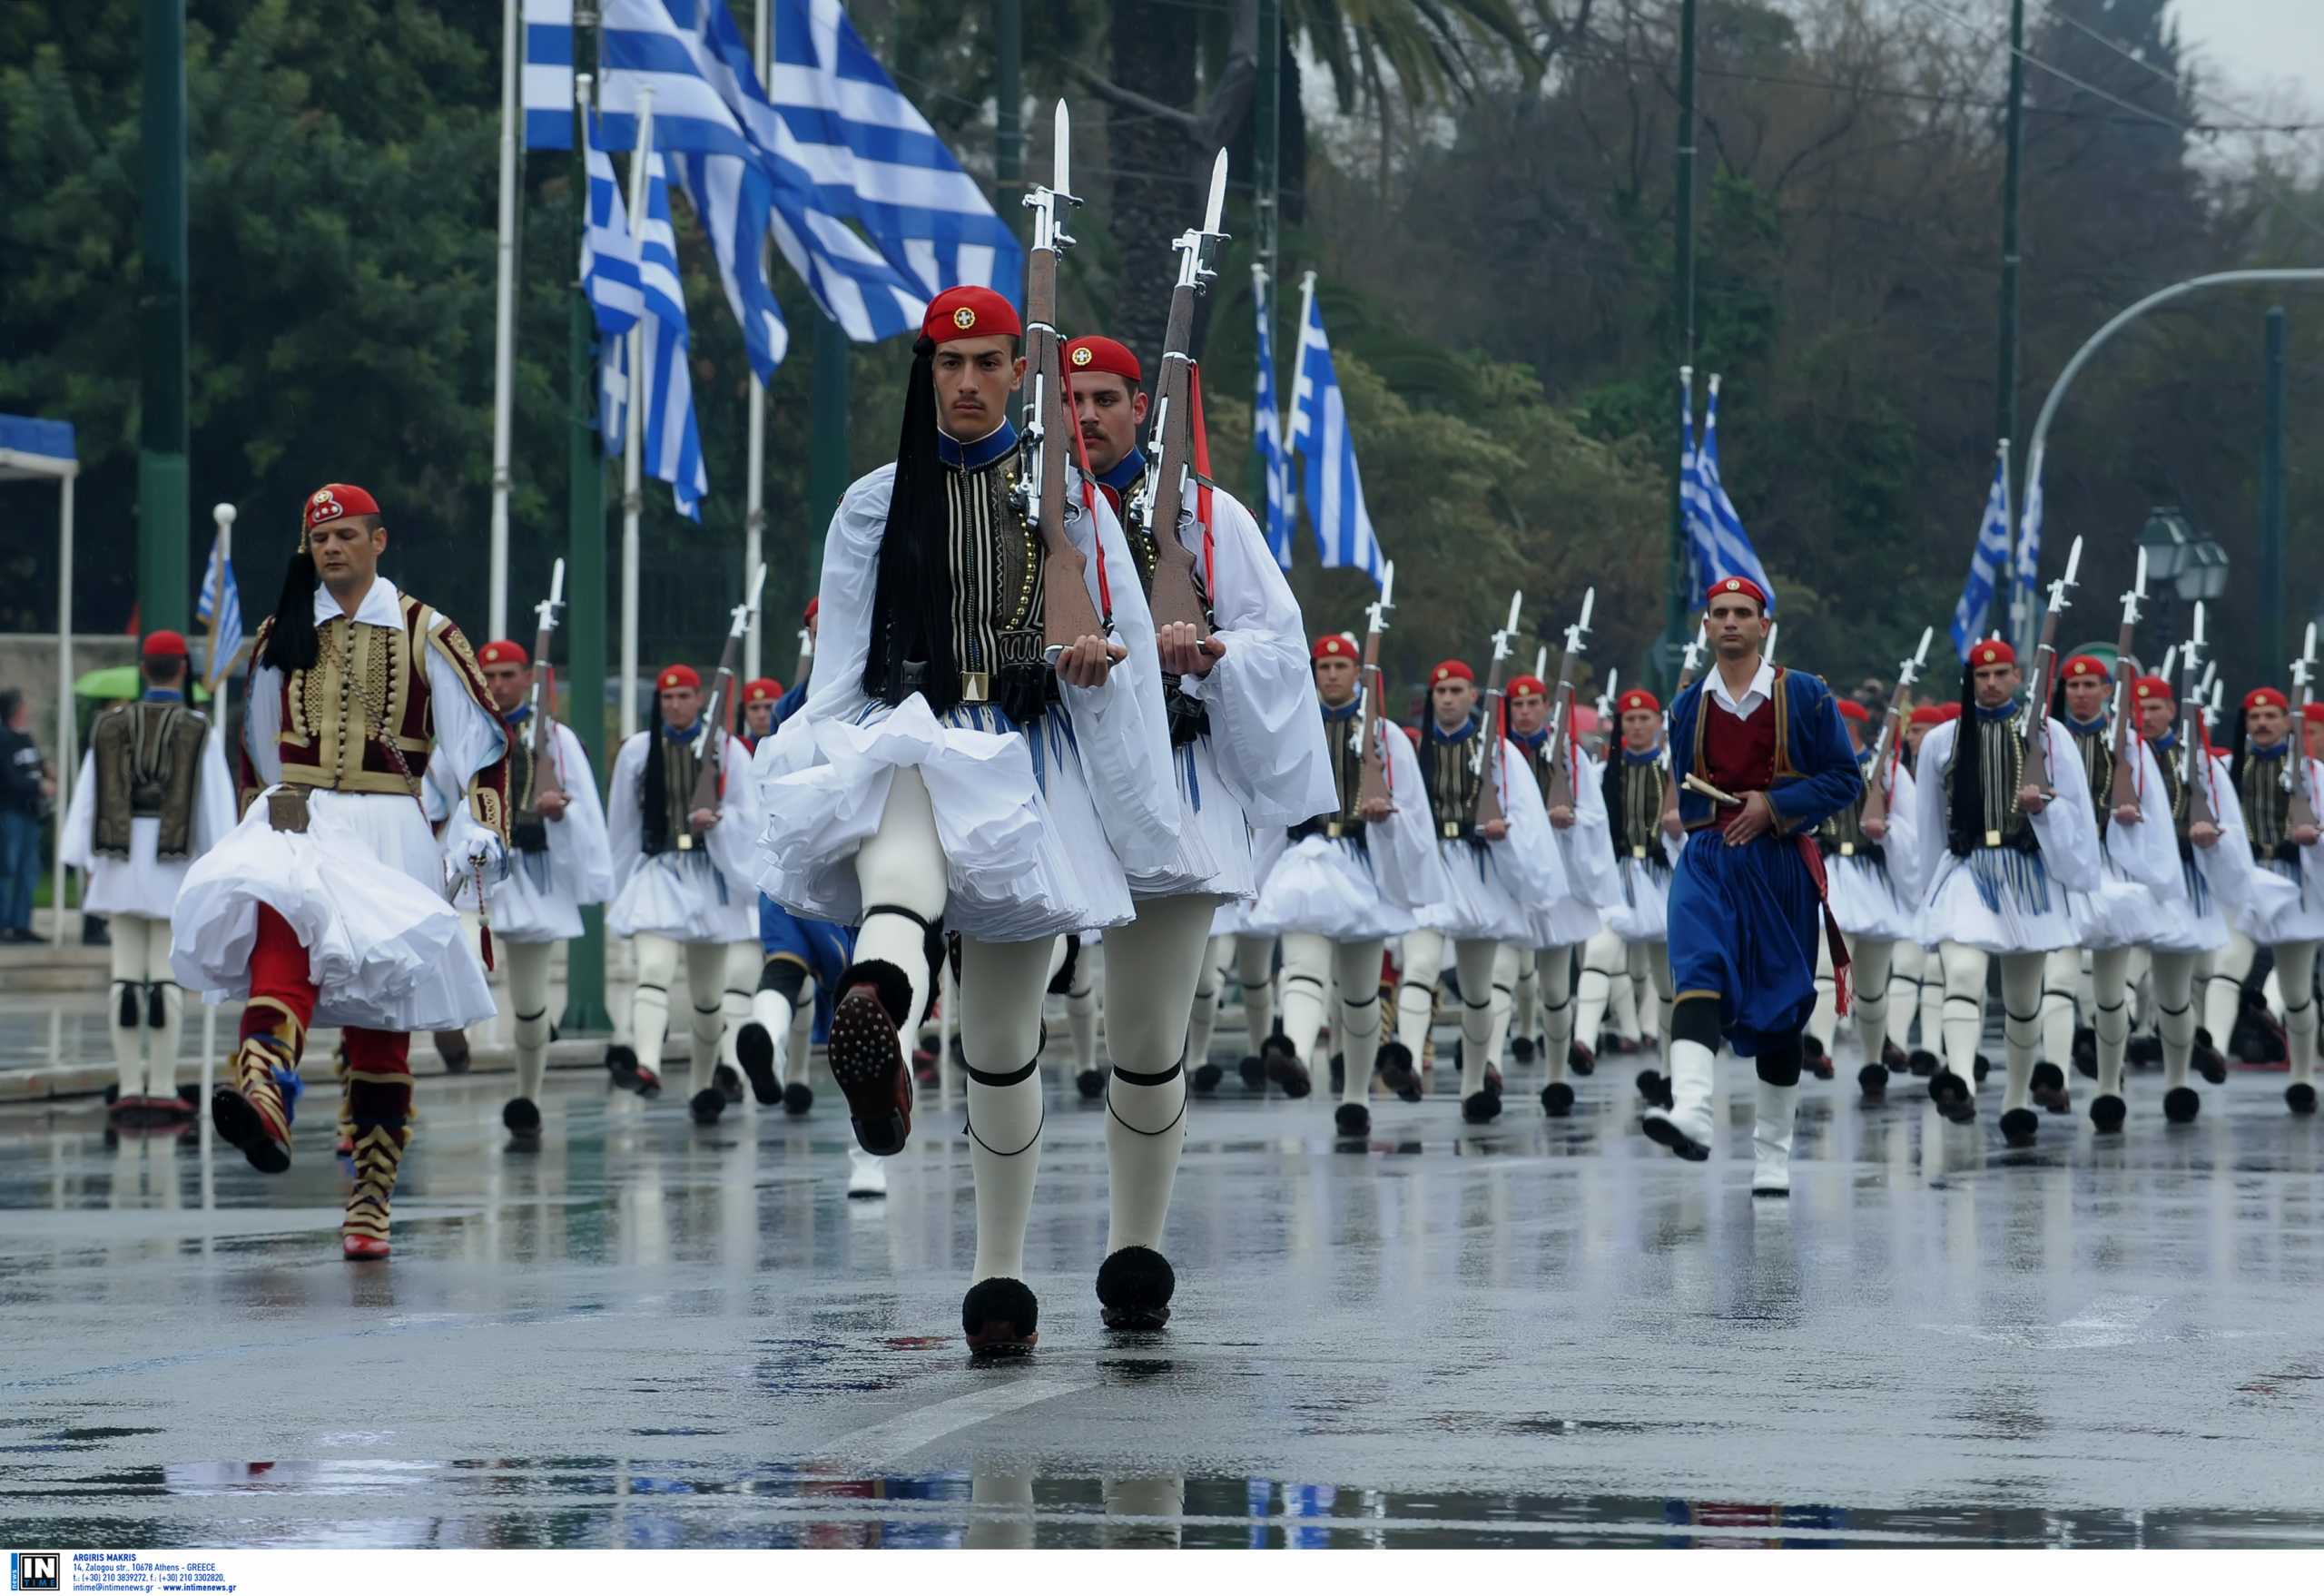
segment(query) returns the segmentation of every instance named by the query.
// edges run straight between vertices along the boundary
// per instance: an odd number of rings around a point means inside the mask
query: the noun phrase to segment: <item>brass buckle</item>
[[[268,797],[268,818],[271,828],[278,832],[304,833],[310,830],[310,814],[307,790],[301,787],[277,787]]]
[[[1630,854],[1633,859],[1643,860],[1648,856],[1648,849],[1643,845],[1633,844],[1630,849]]]
[[[2000,847],[2003,842],[2003,833],[1998,830],[1988,829],[1984,835],[1984,845],[1989,847]]]
[[[694,838],[690,829],[684,829],[680,832],[676,841],[676,849],[681,852],[691,852],[695,846]]]
[[[963,704],[982,704],[990,701],[990,674],[980,671],[960,672],[960,698]]]
[[[1856,852],[1856,843],[1845,842],[1840,844],[1838,852],[1842,857],[1853,857]]]
[[[1463,829],[1460,822],[1445,822],[1441,824],[1441,835],[1445,840],[1457,840],[1462,836]]]
[[[1334,819],[1326,823],[1324,834],[1330,839],[1338,839],[1345,835],[1346,828],[1344,821]]]

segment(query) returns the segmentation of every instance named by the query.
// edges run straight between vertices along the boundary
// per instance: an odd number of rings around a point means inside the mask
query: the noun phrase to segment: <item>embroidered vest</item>
[[[1472,838],[1475,809],[1482,774],[1477,756],[1485,732],[1472,721],[1468,735],[1454,742],[1439,736],[1433,724],[1424,729],[1420,749],[1420,762],[1437,835],[1443,840]]]
[[[2278,757],[2263,757],[2247,752],[2238,789],[2254,862],[2262,862],[2297,857],[2296,850],[2288,842],[2290,793],[2284,782],[2288,752]]]
[[[2103,724],[2089,728],[2069,720],[2067,724],[2086,781],[2102,840],[2106,836],[2112,815],[2112,788],[2115,761],[2111,739]]]
[[[1001,701],[1004,677],[1012,685],[1031,679],[1039,695],[1045,672],[1041,550],[1039,537],[1008,502],[1009,489],[1019,471],[1020,456],[1014,452],[980,470],[944,470],[947,513],[947,552],[950,573],[952,644],[966,702]],[[1035,697],[1029,714],[1004,702],[1003,708],[1020,722],[1039,713],[1042,698]],[[1024,687],[1014,685],[1013,698],[1022,706]]]
[[[180,702],[140,702],[112,706],[98,717],[92,732],[96,800],[93,845],[99,855],[123,861],[129,857],[133,819],[146,816],[160,821],[157,855],[163,859],[183,858],[190,851],[193,794],[199,777],[201,751],[209,731],[208,717]]]
[[[669,736],[664,729],[653,734],[660,737],[664,776],[663,805],[665,820],[658,846],[654,828],[645,828],[642,849],[649,857],[665,852],[696,852],[692,848],[679,849],[678,839],[691,836],[692,797],[695,790],[711,732],[706,727],[688,741]],[[641,775],[641,806],[654,802],[650,787]]]
[[[1972,714],[1958,723],[1961,736],[1979,736],[1981,831],[1973,836],[1948,830],[1948,848],[1964,858],[1979,847],[2002,846],[2026,852],[2039,852],[2030,821],[2020,806],[2018,796],[2024,783],[2024,746],[2017,733],[2015,714],[1992,718]],[[1957,738],[1955,755],[1944,771],[1948,816],[1952,815],[1959,764]]]

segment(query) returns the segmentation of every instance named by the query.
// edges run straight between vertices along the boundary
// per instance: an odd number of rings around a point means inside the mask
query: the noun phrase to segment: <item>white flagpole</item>
[[[212,507],[215,527],[212,565],[215,585],[210,624],[204,687],[215,698],[231,661],[221,661],[217,655],[218,626],[224,606],[224,576],[230,567],[231,527],[238,515],[234,504],[222,502]],[[222,726],[225,724],[222,714],[217,720]]]
[[[763,563],[764,441],[766,391],[753,371],[747,399],[747,469],[743,576],[745,586]],[[763,0],[753,7],[753,63],[762,85],[767,81],[771,51],[771,6]],[[763,606],[751,614],[743,652],[744,680],[755,679],[762,674]],[[759,243],[763,267],[770,241],[763,237]]]
[[[643,333],[644,315],[651,313],[641,307],[640,319],[627,334],[629,384],[624,469],[621,639],[621,735],[625,742],[637,731],[635,687],[638,667],[638,584],[641,560],[640,536],[643,412],[645,400]],[[633,239],[642,241],[646,220],[647,174],[652,151],[652,86],[641,85],[636,92],[637,134],[630,168],[629,222]]]
[[[504,41],[497,257],[493,458],[489,541],[489,639],[507,635],[508,577],[508,501],[511,485],[511,435],[516,252],[517,152],[521,44],[520,0],[504,0]]]
[[[1305,336],[1311,316],[1316,273],[1312,270],[1303,272],[1299,314],[1294,345],[1293,370],[1289,383],[1284,387],[1278,402],[1285,407],[1278,421],[1278,460],[1283,478],[1281,490],[1283,498],[1286,532],[1295,551],[1295,522],[1299,507],[1297,488],[1300,478],[1291,468],[1293,421],[1299,401],[1299,385],[1305,368]],[[1323,535],[1320,527],[1314,527],[1317,549],[1323,548]],[[1280,381],[1280,360],[1276,371]]]

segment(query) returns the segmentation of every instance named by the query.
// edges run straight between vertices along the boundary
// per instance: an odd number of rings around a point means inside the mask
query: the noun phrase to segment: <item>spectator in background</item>
[[[0,690],[0,943],[28,943],[37,941],[30,928],[33,900],[37,879],[42,819],[56,790],[54,773],[30,733],[31,713],[21,689]]]

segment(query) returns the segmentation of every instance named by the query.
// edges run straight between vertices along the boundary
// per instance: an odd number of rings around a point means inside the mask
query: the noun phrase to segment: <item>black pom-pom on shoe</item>
[[[1929,1095],[1942,1114],[1949,1120],[1957,1124],[1970,1123],[1975,1118],[1974,1097],[1967,1083],[1948,1069],[1942,1069],[1930,1080]]]
[[[2191,1063],[2195,1072],[2210,1085],[2224,1085],[2227,1078],[2227,1069],[2224,1056],[2217,1047],[2208,1028],[2197,1029]]]
[[[2100,1134],[2116,1134],[2122,1131],[2126,1118],[2127,1108],[2124,1099],[2114,1094],[2102,1094],[2096,1097],[2091,1105],[2090,1117],[2094,1128]]]
[[[1517,1063],[1530,1063],[1535,1056],[1535,1044],[1531,1037],[1520,1035],[1512,1039],[1510,1045],[1512,1057]]]
[[[1541,1088],[1540,1098],[1546,1115],[1553,1118],[1565,1118],[1571,1117],[1576,1101],[1576,1095],[1571,1086],[1564,1081],[1553,1081]]]
[[[634,1049],[626,1044],[614,1043],[607,1048],[604,1060],[613,1085],[621,1089],[634,1091],[639,1089],[638,1059]]]
[[[2097,1072],[2097,1055],[2095,1030],[2085,1025],[2074,1029],[2071,1045],[2071,1061],[2077,1071],[2087,1078],[2095,1079]]]
[[[1335,1095],[1344,1090],[1345,1061],[1344,1053],[1335,1052],[1330,1057],[1328,1068],[1329,1089]]]
[[[1500,1094],[1487,1087],[1463,1098],[1462,1112],[1464,1121],[1473,1124],[1487,1123],[1499,1117],[1502,1109],[1502,1102]]]
[[[742,1078],[734,1069],[722,1063],[714,1068],[713,1085],[731,1106],[739,1104],[743,1101],[743,1085]]]
[[[1208,1096],[1214,1093],[1224,1077],[1224,1068],[1216,1062],[1206,1060],[1194,1070],[1190,1078],[1191,1089],[1197,1096]]]
[[[1576,1077],[1588,1078],[1594,1073],[1598,1055],[1589,1047],[1577,1039],[1568,1045],[1568,1066]]]
[[[716,1086],[711,1086],[694,1093],[689,1100],[689,1112],[695,1124],[703,1126],[714,1125],[719,1121],[727,1104],[727,1098]]]
[[[1375,1060],[1375,1068],[1384,1084],[1403,1100],[1408,1102],[1420,1102],[1422,1095],[1411,1052],[1400,1040],[1391,1039],[1382,1041]]]
[[[1341,1137],[1356,1138],[1368,1136],[1371,1127],[1371,1116],[1367,1107],[1360,1103],[1342,1103],[1336,1107],[1334,1113],[1335,1130]]]
[[[1992,1069],[1991,1061],[1985,1055],[1979,1054],[1974,1057],[1973,1069],[1975,1082],[1981,1086],[1987,1078]]]
[[[2063,1070],[2053,1063],[2044,1060],[2036,1063],[2031,1078],[2030,1089],[2034,1101],[2046,1111],[2054,1114],[2071,1113],[2071,1101]]]
[[[1652,1069],[1640,1070],[1635,1079],[1636,1089],[1642,1098],[1649,1104],[1669,1111],[1674,1107],[1669,1083],[1660,1072]]]
[[[1857,1079],[1864,1103],[1869,1107],[1885,1103],[1890,1073],[1885,1065],[1878,1063],[1867,1063],[1859,1069]]]
[[[2166,1119],[2170,1124],[2181,1125],[2192,1123],[2198,1117],[2201,1108],[2201,1096],[2191,1088],[2182,1085],[2172,1089],[2165,1093],[2162,1105]]]
[[[502,1117],[505,1128],[514,1137],[523,1140],[537,1139],[541,1129],[542,1120],[537,1106],[530,1099],[519,1097],[505,1104]]]
[[[2308,1116],[2317,1113],[2318,1095],[2313,1085],[2304,1082],[2289,1085],[2285,1091],[2285,1099],[2290,1111],[2296,1115]]]
[[[1910,1073],[1916,1078],[1926,1079],[1932,1078],[1941,1069],[1941,1062],[1935,1053],[1926,1048],[1917,1048],[1907,1053],[1907,1064]]]
[[[1266,1080],[1266,1065],[1259,1055],[1246,1055],[1237,1064],[1238,1073],[1246,1088],[1255,1093],[1264,1093]]]
[[[782,1090],[781,1099],[786,1114],[793,1117],[804,1117],[810,1110],[814,1099],[814,1094],[812,1089],[801,1080],[785,1083]]]
[[[1169,1305],[1175,1291],[1175,1273],[1166,1258],[1152,1248],[1132,1245],[1110,1254],[1100,1266],[1096,1287],[1107,1329],[1124,1332],[1154,1331],[1164,1327],[1170,1315]]]
[[[2034,1146],[2038,1138],[2040,1118],[2031,1109],[2021,1108],[2004,1111],[2001,1120],[2001,1130],[2005,1146],[2014,1148],[2026,1148]]]
[[[1103,1095],[1105,1081],[1103,1073],[1095,1069],[1085,1069],[1076,1072],[1075,1084],[1079,1097],[1086,1101],[1095,1101]]]
[[[739,1064],[749,1080],[754,1098],[762,1106],[773,1106],[782,1095],[783,1089],[773,1068],[775,1051],[774,1043],[767,1026],[753,1019],[738,1027],[735,1038],[735,1051]]]
[[[1293,1053],[1286,1039],[1276,1037],[1269,1039],[1262,1056],[1265,1079],[1273,1083],[1287,1097],[1295,1099],[1305,1098],[1312,1093],[1312,1078],[1307,1069]]]
[[[1030,1352],[1038,1343],[1038,1302],[1033,1293],[1019,1280],[995,1276],[977,1283],[965,1295],[962,1311],[962,1327],[970,1355],[982,1359],[1022,1355]]]

